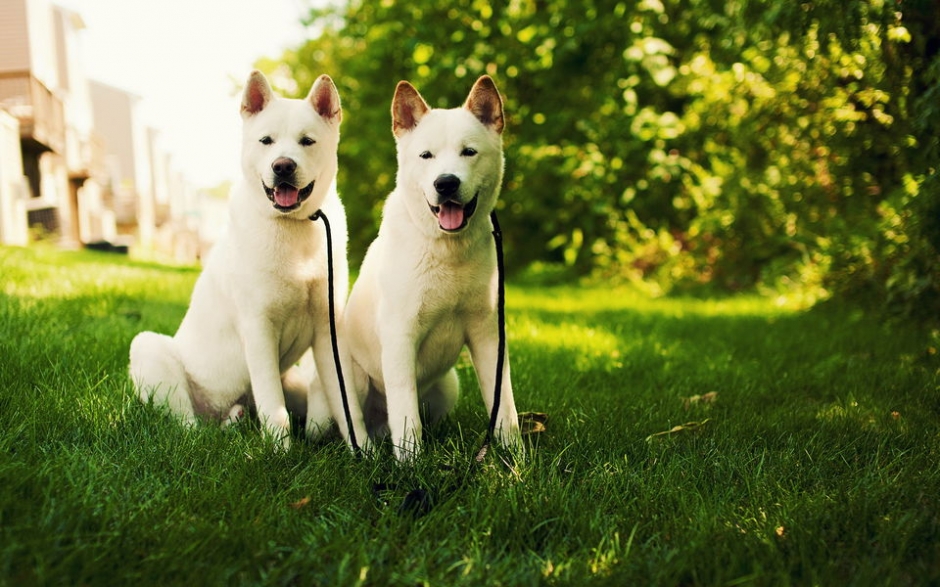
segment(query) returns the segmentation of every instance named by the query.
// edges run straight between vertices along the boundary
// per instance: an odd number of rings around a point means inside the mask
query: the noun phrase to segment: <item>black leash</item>
[[[361,450],[357,441],[350,411],[348,398],[339,353],[335,320],[334,297],[333,260],[333,251],[330,224],[322,210],[318,210],[308,218],[312,221],[322,220],[326,230],[328,279],[328,309],[331,339],[334,361],[338,378],[350,442],[357,457],[361,455]]]
[[[497,303],[498,335],[498,345],[493,402],[487,431],[482,445],[475,458],[476,462],[482,462],[488,451],[495,431],[501,400],[501,392],[505,347],[505,320],[504,263],[502,243],[502,236],[495,209],[490,214],[493,227],[492,233],[494,238],[497,260],[497,276],[498,280]]]

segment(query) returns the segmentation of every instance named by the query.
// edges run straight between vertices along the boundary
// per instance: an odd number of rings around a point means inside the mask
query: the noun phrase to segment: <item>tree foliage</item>
[[[502,203],[510,260],[518,268],[537,261],[565,264],[572,273],[641,281],[660,291],[703,284],[725,288],[754,287],[819,296],[863,291],[913,307],[940,309],[940,183],[936,176],[940,119],[940,26],[932,0],[869,0],[847,3],[833,1],[671,0],[613,1],[512,0],[503,4],[472,0],[352,1],[310,13],[310,24],[322,34],[286,54],[278,66],[303,89],[321,72],[329,72],[338,83],[345,107],[340,185],[349,216],[352,260],[357,263],[374,234],[382,201],[394,184],[395,160],[388,109],[397,80],[410,79],[435,106],[458,106],[477,75],[487,73],[495,77],[505,100],[509,125],[506,132],[507,166]]]

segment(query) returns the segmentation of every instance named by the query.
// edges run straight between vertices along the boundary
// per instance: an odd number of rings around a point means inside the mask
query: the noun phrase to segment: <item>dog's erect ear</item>
[[[484,75],[477,80],[471,90],[464,105],[471,113],[486,126],[491,128],[498,133],[502,132],[504,124],[502,100],[494,82],[489,76]]]
[[[415,88],[408,81],[400,81],[397,85],[391,108],[393,134],[397,137],[414,129],[422,117],[431,109]]]
[[[334,119],[335,123],[342,121],[342,112],[339,94],[331,78],[328,75],[324,74],[319,76],[308,94],[307,99],[313,106],[316,111],[324,118],[329,119]]]
[[[260,71],[255,70],[251,72],[244,90],[241,107],[241,112],[243,117],[248,117],[258,113],[274,98],[273,92],[266,78]]]

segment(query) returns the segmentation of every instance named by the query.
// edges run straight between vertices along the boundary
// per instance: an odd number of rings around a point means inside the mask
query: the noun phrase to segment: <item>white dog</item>
[[[325,390],[330,409],[344,437],[349,438],[333,358],[328,314],[327,249],[324,223],[307,218],[321,209],[332,227],[335,302],[338,314],[343,310],[348,283],[345,212],[335,188],[341,107],[339,95],[330,77],[321,75],[304,101],[276,97],[262,73],[251,73],[243,93],[241,112],[243,120],[242,181],[232,189],[229,230],[214,247],[195,286],[189,308],[174,337],[144,331],[134,338],[130,350],[130,371],[141,400],[164,406],[186,423],[196,422],[197,416],[218,419],[241,416],[241,402],[252,397],[265,431],[284,449],[290,445],[290,421],[284,394],[303,412],[309,385],[295,365],[311,346],[318,376]],[[322,405],[322,397],[310,398],[307,413],[307,434],[319,434],[316,405]],[[364,441],[366,432],[358,402],[349,401],[354,431]]]
[[[346,338],[356,374],[356,387],[365,407],[367,429],[374,434],[390,433],[397,459],[407,461],[419,454],[422,429],[421,410],[429,422],[435,422],[454,407],[459,392],[455,364],[464,345],[468,346],[488,411],[493,407],[498,347],[497,302],[497,265],[490,213],[496,204],[503,175],[502,139],[503,119],[502,101],[493,81],[484,75],[475,83],[462,109],[431,109],[409,82],[399,82],[392,104],[393,131],[398,146],[398,170],[395,189],[386,200],[378,236],[368,250],[346,310]],[[517,412],[514,404],[507,351],[504,357],[500,403],[496,429],[498,440],[514,446],[521,445]]]

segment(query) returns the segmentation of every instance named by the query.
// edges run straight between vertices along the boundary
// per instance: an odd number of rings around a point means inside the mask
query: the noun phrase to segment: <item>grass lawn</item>
[[[918,324],[897,322],[851,307],[829,304],[802,312],[781,309],[762,298],[650,299],[625,289],[509,286],[507,320],[518,409],[548,414],[545,432],[528,436],[528,456],[517,462],[495,449],[479,467],[471,464],[487,420],[469,364],[460,365],[465,394],[454,416],[427,434],[428,450],[412,468],[396,468],[388,457],[357,462],[338,441],[295,444],[288,453],[275,453],[251,423],[228,431],[209,424],[190,431],[134,398],[126,372],[128,345],[140,329],[174,332],[185,310],[197,271],[148,265],[101,254],[62,252],[41,248],[0,248],[0,584],[407,585],[924,585],[940,583],[940,334]],[[433,506],[421,517],[398,511],[414,488],[427,489]]]

